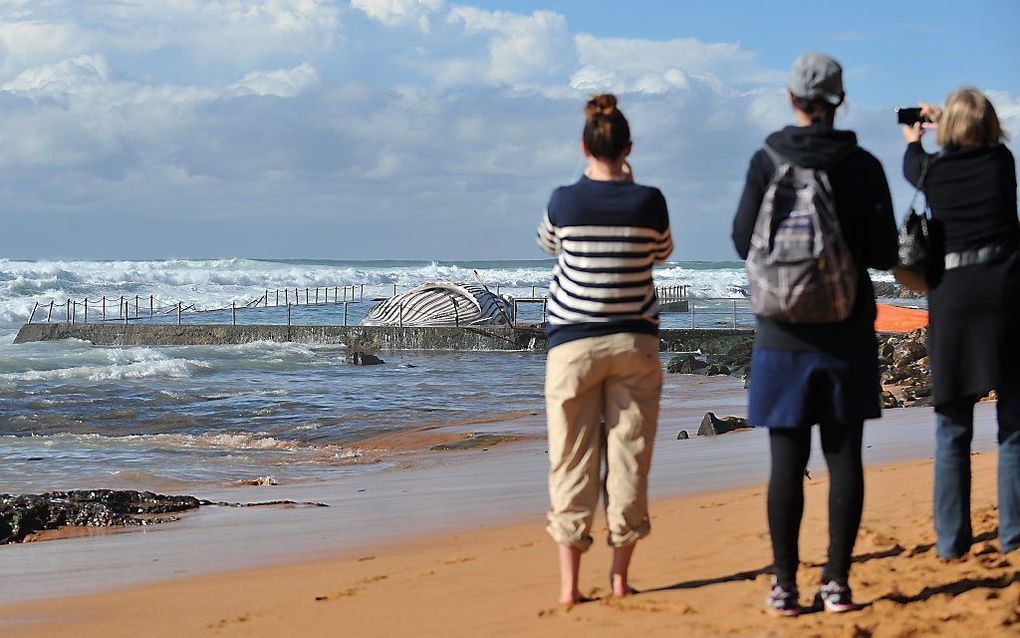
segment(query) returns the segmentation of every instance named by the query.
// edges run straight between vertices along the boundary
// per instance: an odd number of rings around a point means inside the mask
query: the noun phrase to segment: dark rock
[[[916,299],[925,297],[927,293],[919,293],[893,282],[873,282],[874,291],[877,298],[894,299]]]
[[[382,359],[374,355],[356,351],[348,354],[345,358],[345,363],[352,365],[379,365],[385,363]]]
[[[890,391],[883,391],[882,396],[882,408],[885,409],[901,407],[902,405],[901,401]]]
[[[687,430],[680,430],[676,438],[678,440],[687,440],[690,438],[688,433]]]
[[[671,373],[686,374],[693,374],[709,365],[692,354],[685,354],[676,356],[670,359],[667,365],[667,372]]]
[[[746,419],[731,416],[720,419],[715,416],[713,412],[708,412],[704,417],[697,433],[698,436],[714,436],[749,427]]]
[[[36,495],[20,495],[0,494],[0,544],[20,542],[33,533],[68,526],[104,527],[130,525],[142,525],[177,520],[175,516],[161,518],[157,515],[180,512],[198,508],[202,502],[192,496],[169,496],[146,492],[122,490],[79,490],[64,492],[52,492]]]
[[[730,369],[725,365],[712,365],[708,367],[707,376],[725,375],[730,375]]]

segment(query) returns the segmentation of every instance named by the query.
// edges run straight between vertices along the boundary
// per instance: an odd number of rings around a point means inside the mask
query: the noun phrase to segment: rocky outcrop
[[[385,363],[382,359],[375,355],[356,351],[349,354],[345,358],[345,363],[351,365],[380,365]]]
[[[707,376],[725,375],[739,376],[746,381],[750,370],[751,356],[753,345],[753,336],[749,335],[723,339],[707,338],[684,345],[693,352],[701,352],[701,356],[691,353],[674,356],[667,364],[667,372],[682,374],[703,374]]]
[[[329,507],[322,503],[281,500],[251,503],[214,502],[185,495],[163,495],[144,491],[97,489],[92,490],[58,491],[24,495],[0,494],[0,544],[22,542],[36,533],[67,527],[95,527],[142,526],[180,520],[175,514],[205,506],[238,507],[295,506]]]
[[[714,436],[731,432],[736,430],[745,429],[749,427],[747,420],[742,418],[732,416],[721,418],[716,417],[713,412],[708,412],[704,416],[697,433],[698,436]]]
[[[20,542],[33,533],[69,526],[102,527],[133,525],[144,525],[179,520],[176,516],[166,515],[198,508],[202,503],[192,496],[169,496],[146,492],[119,490],[80,490],[64,492],[50,492],[37,495],[20,495],[0,494],[0,544]]]
[[[926,293],[919,293],[893,282],[873,282],[876,298],[883,299],[918,299],[926,297]]]
[[[931,405],[931,370],[926,348],[927,328],[923,328],[904,335],[895,335],[880,337],[878,350],[881,378],[884,389],[882,403],[885,408]]]
[[[677,435],[676,440],[687,440],[690,438],[688,433],[687,430],[680,430]]]

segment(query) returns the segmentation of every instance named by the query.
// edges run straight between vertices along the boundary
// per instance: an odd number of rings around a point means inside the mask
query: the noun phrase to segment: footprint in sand
[[[239,616],[232,618],[223,619],[211,624],[206,628],[213,629],[222,629],[231,624],[236,624],[250,621],[254,616],[248,612]]]
[[[317,596],[315,597],[315,601],[322,602],[355,596],[360,589],[356,587],[345,590]]]
[[[478,559],[474,557],[462,557],[460,558],[452,559],[444,561],[444,564],[449,565],[454,565],[459,564],[476,561]]]
[[[378,575],[364,578],[358,581],[358,584],[365,585],[387,579],[390,576],[386,574],[381,574],[383,575]]]

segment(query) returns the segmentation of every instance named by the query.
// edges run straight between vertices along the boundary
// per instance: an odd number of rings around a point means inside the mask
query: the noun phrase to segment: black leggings
[[[863,422],[848,424],[824,424],[820,427],[822,448],[828,468],[830,480],[829,503],[829,538],[828,561],[823,571],[823,582],[832,579],[845,581],[849,572],[852,554],[860,523],[863,505],[863,471],[861,457]],[[795,587],[799,556],[798,540],[804,505],[803,479],[811,451],[811,428],[770,429],[771,471],[768,492],[768,517],[773,548],[775,572],[780,585]]]

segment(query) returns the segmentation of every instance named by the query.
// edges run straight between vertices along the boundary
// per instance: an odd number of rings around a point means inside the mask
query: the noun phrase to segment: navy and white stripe
[[[550,287],[548,307],[548,329],[551,347],[574,339],[620,332],[656,332],[659,320],[651,267],[668,259],[673,247],[664,197],[657,189],[625,182],[599,182],[583,178],[577,184],[557,189],[538,227],[537,242],[545,252],[558,257]]]

